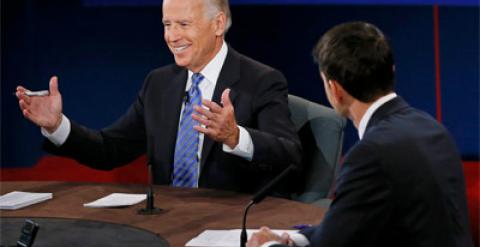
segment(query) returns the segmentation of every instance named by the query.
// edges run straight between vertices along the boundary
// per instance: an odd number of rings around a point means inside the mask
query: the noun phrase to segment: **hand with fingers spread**
[[[227,145],[232,149],[236,147],[239,141],[239,129],[236,122],[233,106],[229,96],[230,89],[225,89],[221,97],[223,107],[212,101],[203,99],[202,104],[209,109],[199,106],[195,107],[196,113],[192,114],[193,119],[199,122],[202,126],[198,125],[193,128],[216,141],[217,141]]]
[[[284,233],[280,236],[271,231],[268,227],[261,227],[259,232],[254,233],[247,243],[247,247],[259,247],[266,243],[270,241],[273,241],[290,246],[293,246],[293,241],[292,241],[287,233]]]
[[[25,118],[30,120],[37,125],[45,129],[51,133],[55,131],[61,123],[62,115],[62,100],[61,95],[58,89],[58,78],[54,76],[50,78],[49,88],[50,94],[47,96],[28,96],[24,93],[29,90],[19,85],[16,89],[16,96],[19,101],[19,105]]]

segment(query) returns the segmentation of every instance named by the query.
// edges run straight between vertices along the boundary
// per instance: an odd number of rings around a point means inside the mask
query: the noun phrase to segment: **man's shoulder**
[[[171,85],[176,82],[186,79],[187,74],[186,70],[180,67],[175,64],[170,64],[160,67],[156,68],[150,71],[145,78],[142,91],[146,91],[153,86],[156,87],[164,87],[168,85]]]
[[[447,130],[427,113],[411,107],[408,107],[389,115],[385,116],[367,129],[360,143],[362,147],[370,147],[370,150],[376,150],[380,157],[390,157],[395,156],[397,160],[402,160],[405,158],[423,157],[427,154],[434,153],[433,145],[437,150],[440,148],[446,150],[451,153],[455,153],[455,146],[453,140]]]
[[[185,72],[185,69],[180,67],[173,63],[174,64],[170,64],[159,67],[154,69],[149,72],[148,76],[154,77],[161,76],[170,76]]]
[[[447,131],[439,122],[434,119],[427,113],[412,107],[408,106],[389,114],[387,114],[378,119],[373,126],[369,126],[363,138],[373,142],[390,142],[393,140],[397,141],[414,138],[414,139],[421,138],[426,138],[425,131],[440,133],[445,134]]]
[[[265,73],[272,72],[281,73],[280,71],[274,68],[255,59],[239,52],[229,47],[229,54],[230,52],[232,58],[238,60],[240,64],[240,66],[246,70],[252,71],[256,71],[261,73]]]

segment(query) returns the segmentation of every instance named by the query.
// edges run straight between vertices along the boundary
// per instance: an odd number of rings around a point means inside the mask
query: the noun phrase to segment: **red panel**
[[[33,168],[6,168],[0,170],[0,175],[1,181],[61,181],[113,183],[131,183],[148,184],[148,174],[146,164],[146,156],[142,156],[133,162],[125,166],[109,171],[100,171],[82,165],[71,159],[53,156],[43,156]]]
[[[468,162],[467,160],[464,164],[464,171],[466,182],[467,193],[470,223],[475,244],[476,247],[480,246],[479,238],[480,236],[480,231],[479,227],[480,223],[479,213],[480,209],[479,205],[480,199],[480,161],[474,161]]]

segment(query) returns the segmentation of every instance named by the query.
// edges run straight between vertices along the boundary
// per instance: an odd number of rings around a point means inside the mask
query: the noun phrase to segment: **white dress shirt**
[[[224,40],[222,46],[216,55],[204,68],[200,73],[204,76],[204,78],[199,85],[200,90],[202,94],[202,98],[211,100],[213,96],[214,90],[221,70],[226,58],[228,51],[228,47]],[[253,157],[254,149],[253,142],[250,135],[246,129],[238,125],[240,131],[239,136],[239,144],[233,149],[229,148],[227,145],[223,144],[223,151],[229,153],[242,157],[250,161]],[[50,134],[43,128],[41,128],[41,133],[48,139],[57,146],[61,146],[65,142],[69,135],[71,130],[71,124],[69,119],[63,114],[60,126],[54,132]],[[200,133],[199,136],[199,141],[198,156],[200,161],[202,151],[204,138],[204,134]],[[189,69],[185,91],[188,91],[192,84],[191,77],[193,73]],[[180,119],[181,119],[184,107],[183,103],[180,114]]]
[[[362,139],[366,129],[368,123],[370,119],[377,109],[383,105],[384,104],[393,99],[397,96],[396,93],[393,92],[381,97],[374,102],[367,110],[364,115],[363,115],[359,124],[358,131],[359,139],[361,140]]]
[[[360,140],[362,139],[366,129],[368,123],[376,110],[389,101],[398,96],[393,92],[379,98],[370,106],[362,117],[358,129],[358,133]],[[290,234],[290,238],[294,241],[295,245],[301,247],[311,245],[307,238],[303,235],[299,233]],[[267,247],[271,246],[275,244],[279,244],[279,242],[274,241],[270,241],[265,243],[260,247]]]

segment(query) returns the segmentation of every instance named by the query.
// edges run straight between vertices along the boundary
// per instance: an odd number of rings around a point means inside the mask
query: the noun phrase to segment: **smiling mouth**
[[[183,46],[177,47],[173,47],[173,51],[176,53],[179,53],[183,51],[189,47],[189,45],[185,45]]]

